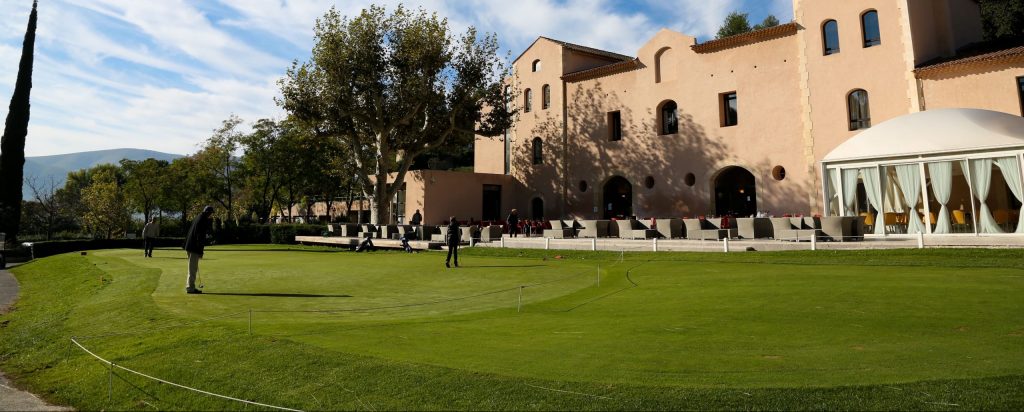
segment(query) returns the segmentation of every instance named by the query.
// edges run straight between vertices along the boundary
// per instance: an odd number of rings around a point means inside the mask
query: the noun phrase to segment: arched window
[[[660,134],[665,135],[678,133],[678,115],[677,104],[673,101],[670,100],[663,103],[659,111],[661,128],[660,129]]]
[[[532,66],[532,72],[539,72],[541,69],[541,60],[538,59],[538,60],[533,61]]]
[[[868,47],[876,46],[881,44],[880,33],[877,11],[873,10],[869,10],[861,16],[863,40],[863,47],[867,48]]]
[[[864,90],[858,89],[849,93],[848,98],[848,106],[849,130],[856,130],[871,128],[870,112],[869,108],[868,93]]]
[[[532,90],[530,89],[525,89],[524,94],[524,107],[523,105],[524,112],[530,112],[532,109]]]
[[[543,142],[539,137],[535,137],[532,142],[532,165],[540,165],[543,160]]]
[[[658,83],[675,80],[675,72],[677,71],[673,64],[672,51],[668,46],[658,51],[655,55],[655,82]]]
[[[838,23],[834,20],[827,20],[822,26],[823,50],[824,50],[823,55],[829,55],[839,53],[840,49],[838,30]]]
[[[545,84],[542,88],[542,109],[548,109],[550,106],[551,97],[550,86]]]

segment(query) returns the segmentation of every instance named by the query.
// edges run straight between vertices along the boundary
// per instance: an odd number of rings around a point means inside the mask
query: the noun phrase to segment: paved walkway
[[[0,411],[65,411],[70,409],[51,405],[30,393],[16,389],[0,371]],[[5,313],[15,301],[18,295],[19,287],[17,282],[13,275],[5,270],[0,269],[0,314]]]

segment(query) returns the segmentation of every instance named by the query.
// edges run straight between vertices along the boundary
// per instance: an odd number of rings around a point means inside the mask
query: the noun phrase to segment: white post
[[[469,246],[472,247],[475,245],[475,238],[473,238],[472,235],[469,242]]]
[[[817,238],[816,234],[811,236],[811,249],[812,251],[816,251],[816,238]]]
[[[592,238],[592,242],[591,249],[592,251],[596,251],[597,249],[597,240],[596,238]]]
[[[550,238],[545,238],[545,250],[549,250],[550,248]]]
[[[505,239],[503,235],[500,239],[500,248],[505,248]]]
[[[725,238],[723,238],[723,244],[724,252],[727,253],[729,252],[729,238],[727,237]]]
[[[658,238],[653,238],[653,252],[658,252]]]
[[[917,235],[917,242],[919,250],[924,248],[924,238],[923,233],[919,231]]]

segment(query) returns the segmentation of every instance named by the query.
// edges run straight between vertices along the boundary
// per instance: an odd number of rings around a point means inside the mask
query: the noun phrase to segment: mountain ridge
[[[185,156],[145,149],[129,148],[120,148],[112,149],[39,156],[26,156],[24,169],[23,198],[29,200],[35,197],[29,186],[30,179],[35,179],[44,187],[48,185],[49,178],[53,177],[57,188],[63,188],[68,172],[90,168],[102,164],[117,164],[121,159],[144,160],[148,158],[170,161]]]

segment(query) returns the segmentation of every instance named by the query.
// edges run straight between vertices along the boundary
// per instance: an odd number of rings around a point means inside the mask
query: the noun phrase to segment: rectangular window
[[[721,112],[720,117],[722,127],[734,126],[738,124],[738,115],[737,96],[736,92],[729,92],[720,94],[720,102]]]
[[[608,112],[608,115],[609,141],[618,141],[622,139],[622,134],[621,115],[620,111]]]
[[[1024,76],[1017,78],[1017,85],[1019,97],[1021,105],[1022,116],[1024,116]]]

